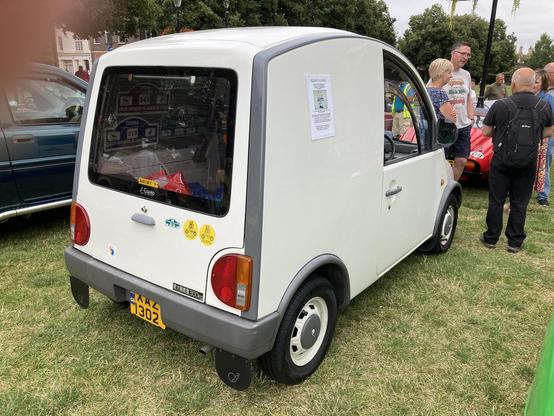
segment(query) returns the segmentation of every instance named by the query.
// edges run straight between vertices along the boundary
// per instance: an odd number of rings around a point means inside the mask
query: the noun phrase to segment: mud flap
[[[237,390],[246,390],[251,383],[252,369],[250,360],[244,358],[216,348],[215,353],[215,365],[217,373],[223,382],[230,387]]]
[[[72,295],[79,306],[84,309],[88,308],[89,304],[89,286],[77,279],[70,275],[70,283]]]

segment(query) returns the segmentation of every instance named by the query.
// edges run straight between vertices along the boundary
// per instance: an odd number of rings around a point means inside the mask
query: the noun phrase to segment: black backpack
[[[524,107],[520,105],[516,105],[511,97],[501,100],[508,108],[510,119],[502,136],[495,141],[494,148],[495,156],[499,156],[504,166],[511,168],[522,168],[537,162],[538,147],[542,140],[542,129],[539,112],[545,104],[540,100],[532,107]],[[543,106],[539,106],[542,102]]]

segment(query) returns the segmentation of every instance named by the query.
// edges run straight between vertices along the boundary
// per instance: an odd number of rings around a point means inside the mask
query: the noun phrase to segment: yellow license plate
[[[148,322],[163,329],[166,329],[166,325],[163,323],[162,318],[161,309],[159,305],[154,301],[149,299],[144,296],[134,292],[130,292],[130,311],[131,313]]]

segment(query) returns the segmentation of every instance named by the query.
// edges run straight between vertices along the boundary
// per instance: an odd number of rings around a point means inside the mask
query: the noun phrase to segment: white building
[[[71,73],[75,73],[81,64],[85,70],[90,71],[92,64],[92,59],[89,41],[84,39],[80,39],[73,33],[68,31],[64,32],[60,27],[55,29],[57,55],[59,67]]]

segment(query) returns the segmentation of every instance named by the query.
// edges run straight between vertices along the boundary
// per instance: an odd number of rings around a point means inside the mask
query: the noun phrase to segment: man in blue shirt
[[[412,126],[412,122],[409,110],[407,108],[399,97],[395,97],[392,104],[392,114],[393,118],[392,131],[395,138],[398,138],[402,136],[408,128]],[[413,89],[408,82],[401,82],[398,87],[411,103],[415,94]]]

